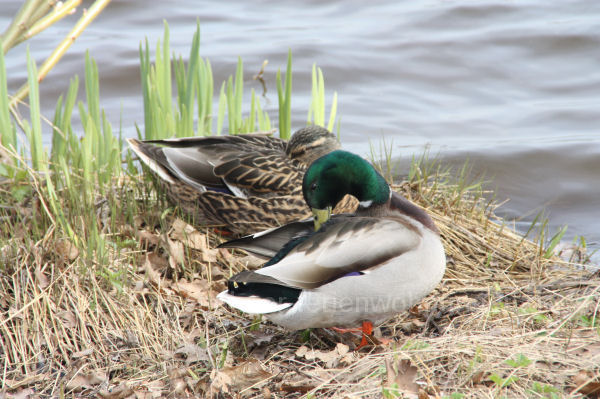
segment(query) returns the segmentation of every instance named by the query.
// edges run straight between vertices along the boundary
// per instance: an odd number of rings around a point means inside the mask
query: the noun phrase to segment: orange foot
[[[329,328],[339,333],[360,333],[362,337],[360,342],[355,349],[357,351],[362,348],[369,345],[386,345],[393,341],[392,339],[382,338],[377,338],[373,336],[373,327],[372,323],[368,321],[364,321],[361,328],[341,328],[335,327]]]
[[[330,327],[330,329],[336,332],[341,334],[348,333],[362,333],[362,328],[344,328],[334,327]]]
[[[216,228],[216,227],[212,229],[215,233],[225,237],[234,235],[233,234],[233,233],[225,229]]]
[[[355,351],[357,351],[363,347],[369,345],[370,343],[377,344],[377,339],[372,335],[373,331],[373,326],[371,322],[369,321],[363,321],[362,326],[362,337],[361,341],[357,347],[356,346]],[[368,336],[369,340],[366,340]]]

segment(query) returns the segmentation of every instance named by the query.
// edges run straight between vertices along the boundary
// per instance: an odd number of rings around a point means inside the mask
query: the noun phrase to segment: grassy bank
[[[64,98],[59,99],[53,121],[53,148],[48,154],[42,146],[36,64],[29,58],[31,119],[19,119],[29,145],[18,145],[17,128],[9,119],[8,94],[0,91],[0,120],[5,157],[0,184],[0,320],[2,374],[0,391],[9,396],[17,395],[125,398],[157,396],[280,397],[542,397],[580,396],[599,388],[600,340],[600,277],[580,267],[586,255],[576,250],[567,262],[553,254],[561,235],[547,238],[542,222],[524,238],[494,216],[495,204],[485,195],[480,184],[468,182],[466,171],[450,171],[427,159],[414,159],[406,177],[393,187],[429,211],[440,228],[448,257],[448,268],[442,284],[419,305],[385,323],[376,333],[393,338],[391,345],[354,353],[355,337],[322,330],[288,332],[262,320],[224,308],[215,298],[231,274],[260,264],[242,252],[214,249],[223,239],[209,227],[200,227],[171,207],[140,172],[129,154],[122,155],[122,140],[108,122],[99,104],[98,71],[91,56],[86,59],[85,100],[77,102],[78,80],[74,79]],[[237,133],[271,129],[271,123],[254,91],[245,99],[242,60],[233,76],[220,85],[218,109],[212,109],[213,85],[210,63],[199,56],[199,32],[194,37],[188,62],[171,59],[167,29],[163,40],[156,47],[154,64],[147,43],[140,50],[145,116],[143,136]],[[277,74],[280,136],[289,135],[292,92],[291,55],[284,74]],[[313,74],[313,101],[308,118],[334,128],[335,104],[326,119],[323,76],[316,68]],[[81,139],[70,124],[75,114],[81,119],[84,131]],[[7,85],[0,55],[0,90]]]

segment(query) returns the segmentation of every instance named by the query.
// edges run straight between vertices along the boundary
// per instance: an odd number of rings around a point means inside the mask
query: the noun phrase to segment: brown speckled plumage
[[[263,134],[250,134],[235,136],[195,137],[179,139],[147,141],[143,142],[135,139],[128,140],[131,147],[145,164],[157,175],[160,186],[166,193],[170,201],[195,218],[198,223],[225,228],[235,234],[245,235],[312,216],[304,201],[301,188],[303,175],[307,167],[317,158],[340,147],[333,134],[316,125],[298,130],[288,142]],[[357,201],[351,197],[343,199],[333,212],[339,213],[352,212],[357,208]]]

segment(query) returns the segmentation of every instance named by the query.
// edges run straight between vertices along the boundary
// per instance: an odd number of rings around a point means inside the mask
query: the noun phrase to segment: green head
[[[345,151],[336,150],[316,160],[305,173],[303,181],[303,192],[306,203],[315,211],[319,211],[315,216],[315,224],[318,229],[317,220],[319,218],[319,224],[327,220],[332,208],[347,194],[353,195],[365,206],[383,204],[389,199],[390,189],[384,178],[365,160],[361,157]]]

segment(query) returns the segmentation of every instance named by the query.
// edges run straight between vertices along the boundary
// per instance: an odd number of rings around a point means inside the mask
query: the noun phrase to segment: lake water
[[[85,49],[98,61],[102,105],[116,129],[121,120],[124,136],[135,136],[135,123],[143,126],[143,110],[139,74],[138,45],[147,36],[153,48],[163,33],[163,18],[170,24],[172,51],[187,55],[197,19],[202,26],[201,55],[210,59],[217,84],[234,72],[238,55],[243,58],[246,74],[245,86],[262,90],[252,78],[266,58],[270,61],[265,74],[268,90],[264,105],[275,122],[277,101],[274,75],[279,67],[284,70],[288,48],[293,52],[293,130],[305,124],[310,95],[310,75],[313,62],[323,69],[329,101],[334,91],[338,92],[343,147],[367,156],[370,142],[378,145],[382,138],[393,145],[393,155],[405,159],[422,154],[425,148],[451,164],[461,166],[468,158],[476,175],[484,175],[500,200],[510,198],[498,213],[516,221],[517,228],[524,230],[542,208],[550,218],[552,231],[567,223],[567,239],[584,234],[591,247],[600,248],[600,2],[586,0],[553,2],[539,1],[324,1],[283,2],[274,0],[213,2],[205,1],[147,2],[139,0],[113,1],[82,35],[41,85],[43,114],[51,118],[57,96],[65,91],[73,74],[83,75]],[[34,55],[40,64],[79,17],[73,16],[28,42]],[[6,54],[10,92],[14,92],[26,79],[24,44]],[[0,10],[0,29],[4,30],[22,2],[2,0]]]

